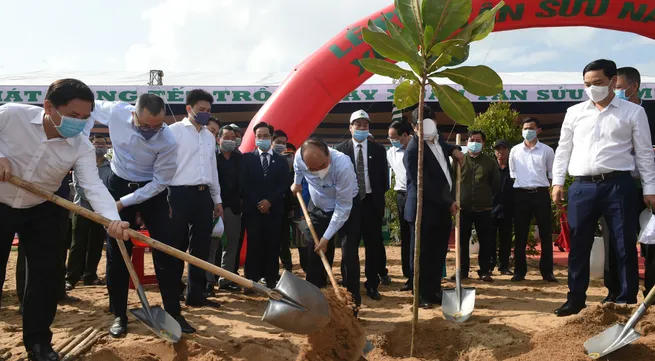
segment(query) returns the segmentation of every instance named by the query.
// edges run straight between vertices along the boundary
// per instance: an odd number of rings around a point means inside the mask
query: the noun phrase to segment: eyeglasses
[[[139,125],[137,125],[137,128],[144,131],[152,131],[157,132],[162,129],[163,125],[164,124],[154,127],[147,125],[142,125],[139,120],[139,119],[135,112],[134,117]]]

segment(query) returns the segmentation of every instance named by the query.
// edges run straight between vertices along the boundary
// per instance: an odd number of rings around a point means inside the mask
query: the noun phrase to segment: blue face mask
[[[356,141],[361,142],[362,142],[367,139],[369,135],[369,131],[367,130],[355,130],[353,136]]]
[[[260,150],[265,152],[269,150],[271,146],[271,140],[269,139],[265,139],[263,140],[256,140],[256,145]]]
[[[402,143],[401,142],[396,140],[392,140],[391,143],[394,148],[398,149],[402,147]]]
[[[74,137],[80,134],[86,126],[87,120],[73,118],[71,117],[63,116],[56,110],[55,110],[60,117],[61,121],[59,126],[56,125],[50,116],[49,118],[55,128],[61,136],[65,138],[69,138]]]
[[[468,142],[467,146],[470,152],[471,151],[473,153],[479,153],[482,149],[482,143],[476,142]]]
[[[192,111],[194,118],[195,122],[202,126],[203,126],[207,125],[209,120],[211,116],[211,114],[207,112],[196,113]]]
[[[274,152],[280,154],[286,150],[286,144],[277,144],[273,145]]]
[[[526,129],[522,131],[522,134],[523,138],[529,142],[533,140],[537,137],[537,133],[536,130],[528,129]]]

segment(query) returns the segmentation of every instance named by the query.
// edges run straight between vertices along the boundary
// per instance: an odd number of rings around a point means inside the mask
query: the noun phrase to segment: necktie
[[[270,154],[266,153],[262,153],[263,159],[262,166],[264,177],[265,175],[266,177],[269,166],[268,158],[266,157]]]
[[[356,167],[359,195],[360,199],[364,199],[366,197],[365,176],[365,169],[363,155],[362,145],[358,143],[358,157]]]

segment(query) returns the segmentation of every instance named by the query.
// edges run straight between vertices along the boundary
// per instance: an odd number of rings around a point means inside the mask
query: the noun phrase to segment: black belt
[[[406,191],[401,190],[397,190],[396,193],[403,195],[407,194],[406,193]]]
[[[172,186],[170,187],[177,188],[184,188],[199,191],[204,191],[208,189],[210,187],[207,185],[185,185],[181,186]]]
[[[573,178],[577,181],[584,182],[592,182],[596,183],[611,179],[616,178],[623,176],[630,175],[630,171],[614,171],[598,175],[586,176],[578,176]]]
[[[515,188],[518,190],[527,193],[535,193],[544,192],[548,193],[549,189],[549,187],[535,187],[533,188]]]
[[[124,179],[120,177],[114,173],[112,173],[113,176],[123,183],[126,184],[127,188],[132,189],[138,189],[143,187],[149,183],[150,183],[150,181],[140,182],[134,182]]]

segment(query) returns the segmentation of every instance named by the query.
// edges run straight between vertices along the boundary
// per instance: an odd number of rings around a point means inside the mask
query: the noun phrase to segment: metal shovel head
[[[621,335],[626,325],[621,324],[617,324],[601,333],[588,340],[584,344],[584,346],[588,355],[591,359],[598,359],[627,345],[632,343],[641,337],[641,335],[634,328],[629,330],[622,336]]]
[[[149,308],[150,313],[143,308],[130,309],[130,312],[141,322],[153,332],[163,339],[176,344],[181,338],[181,328],[179,324],[175,319],[159,306],[154,306]]]
[[[474,309],[475,303],[475,288],[462,287],[459,296],[456,288],[443,290],[442,303],[442,312],[447,320],[455,322],[465,322],[471,315]]]
[[[290,272],[284,271],[274,290],[284,296],[281,300],[270,299],[264,314],[262,320],[266,322],[288,331],[299,334],[309,334],[326,326],[330,321],[330,312],[329,305],[327,300],[319,288],[308,282],[299,278]]]

